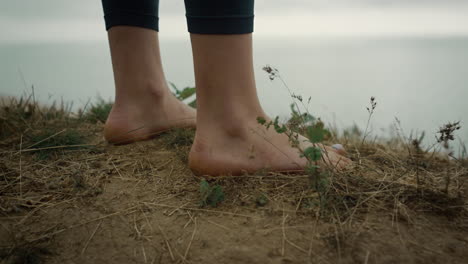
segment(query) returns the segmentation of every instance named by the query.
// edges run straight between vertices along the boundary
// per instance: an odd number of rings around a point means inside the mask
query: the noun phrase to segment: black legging
[[[254,10],[254,0],[185,0],[186,15],[188,28],[189,33],[208,34],[244,34],[253,32]],[[102,0],[105,15],[106,29],[119,25],[127,25],[148,28],[159,32],[159,17],[158,19],[159,0]]]

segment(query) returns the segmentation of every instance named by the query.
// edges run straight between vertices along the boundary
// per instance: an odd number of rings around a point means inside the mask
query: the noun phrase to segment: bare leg
[[[195,110],[177,100],[172,94],[168,88],[162,67],[158,38],[158,32],[140,27],[117,26],[111,28],[108,32],[114,75],[116,91],[115,103],[106,123],[104,134],[106,139],[112,143],[127,143],[150,138],[160,132],[176,127],[195,127]]]
[[[212,175],[227,174],[240,174],[244,172],[253,172],[264,168],[275,171],[283,171],[302,170],[306,165],[306,159],[300,157],[298,150],[290,146],[288,139],[285,135],[276,133],[272,128],[268,130],[258,124],[256,119],[260,116],[268,119],[260,105],[257,95],[254,76],[252,49],[252,34],[220,35],[191,34],[197,92],[197,130],[195,140],[189,156],[189,166],[195,173]],[[327,148],[328,155],[327,162],[338,167],[344,166],[350,161],[331,148]]]

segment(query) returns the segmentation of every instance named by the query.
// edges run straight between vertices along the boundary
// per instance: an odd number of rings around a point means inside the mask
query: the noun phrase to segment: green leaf
[[[263,194],[262,194],[258,196],[256,200],[256,205],[261,207],[265,206],[268,202],[268,198]]]
[[[298,116],[299,114],[297,110],[296,111],[296,106],[293,102],[292,104],[291,102],[290,107],[293,118],[294,116]]]
[[[201,200],[202,206],[205,206],[207,201],[207,199],[211,192],[211,189],[208,182],[204,179],[200,182],[200,190]]]
[[[316,118],[311,115],[308,113],[304,113],[303,116],[304,123],[307,123],[305,124],[315,122]]]
[[[174,83],[170,82],[169,83],[176,92],[176,94],[179,94],[180,91]]]
[[[330,182],[329,175],[325,173],[321,173],[317,178],[317,183],[316,185],[317,191],[322,192],[322,193],[327,191],[327,190],[330,186]]]
[[[312,164],[308,166],[306,166],[306,172],[310,175],[314,175],[320,167],[316,165],[312,165]]]
[[[326,132],[323,128],[311,126],[307,128],[307,135],[309,139],[312,143],[317,143],[322,142],[325,136]]]
[[[262,117],[257,117],[257,122],[262,125],[265,125],[266,123],[266,119]]]
[[[191,106],[190,107],[196,108],[197,106],[197,100],[195,99],[187,105]]]
[[[322,152],[321,152],[320,148],[314,147],[309,147],[305,149],[303,154],[308,160],[312,161],[316,161],[320,160],[322,156]]]
[[[209,204],[213,207],[215,207],[224,200],[224,193],[221,186],[217,185],[215,186],[214,186],[212,190],[208,200]]]
[[[287,131],[287,127],[286,129],[285,125],[281,125],[283,126],[275,126],[275,131],[280,134],[285,133]]]
[[[275,131],[280,134],[283,133],[284,133],[288,130],[287,129],[285,125],[281,125],[280,127],[278,119],[279,119],[278,115],[275,119],[273,124],[274,126]]]
[[[211,205],[209,206],[215,207],[224,200],[224,193],[221,186],[217,185],[213,187],[211,187],[207,181],[203,179],[200,183],[201,206]]]
[[[180,100],[184,100],[188,98],[194,94],[195,94],[196,90],[194,87],[185,87],[178,95],[178,99]]]

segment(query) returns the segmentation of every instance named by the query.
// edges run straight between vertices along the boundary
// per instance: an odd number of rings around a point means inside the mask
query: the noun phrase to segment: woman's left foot
[[[152,138],[161,133],[174,128],[187,127],[196,127],[196,111],[192,108],[180,101],[167,91],[167,94],[160,96],[150,93],[148,93],[140,98],[131,98],[125,97],[117,99],[106,122],[104,130],[104,137],[109,143],[116,144],[125,144]]]

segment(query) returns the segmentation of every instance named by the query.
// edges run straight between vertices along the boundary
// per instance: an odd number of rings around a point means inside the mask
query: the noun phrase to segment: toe
[[[344,145],[339,144],[335,144],[330,147],[337,153],[341,155],[346,156],[347,154],[347,153],[344,147],[342,146]]]

